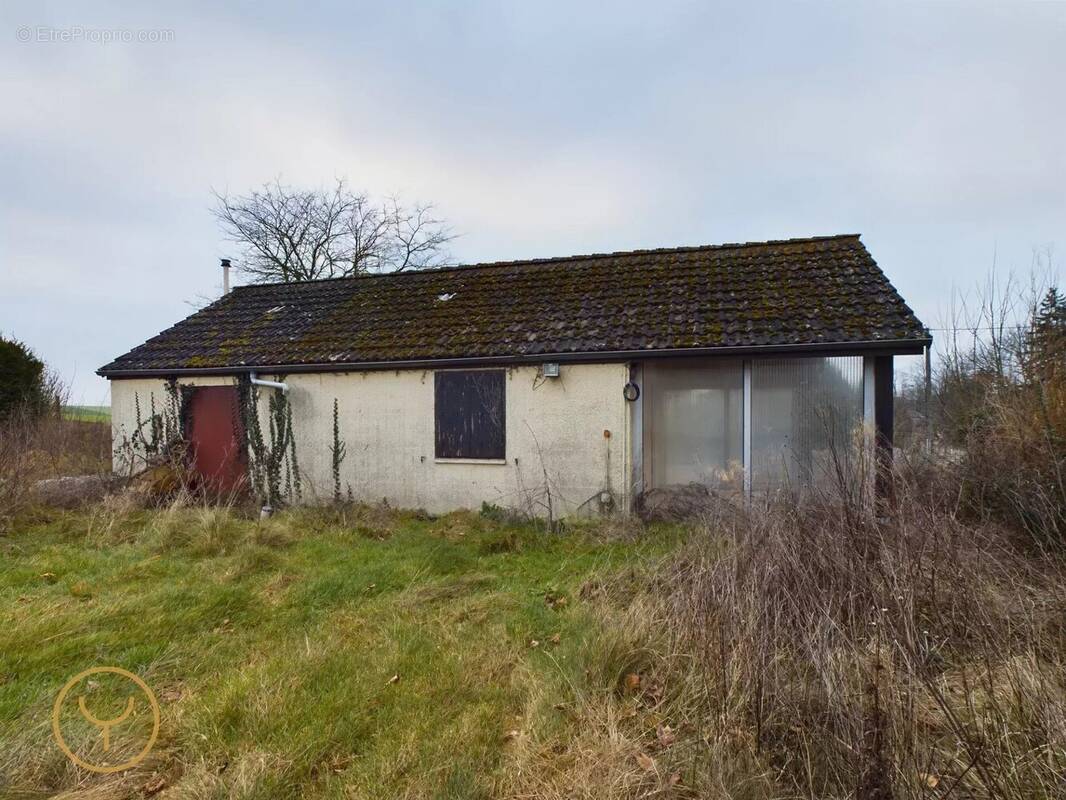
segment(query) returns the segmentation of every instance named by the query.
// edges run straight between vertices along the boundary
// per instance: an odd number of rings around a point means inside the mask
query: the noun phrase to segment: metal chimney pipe
[[[231,260],[227,258],[220,259],[223,272],[223,294],[228,294],[230,291],[230,276]]]

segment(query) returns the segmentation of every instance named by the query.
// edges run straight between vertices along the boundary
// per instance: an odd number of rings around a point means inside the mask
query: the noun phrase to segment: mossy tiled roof
[[[244,285],[100,369],[100,374],[261,366],[352,365],[468,358],[530,359],[547,356],[778,345],[832,345],[844,343],[914,343],[928,335],[856,235],[767,242],[638,251],[456,267],[428,271],[301,283]]]

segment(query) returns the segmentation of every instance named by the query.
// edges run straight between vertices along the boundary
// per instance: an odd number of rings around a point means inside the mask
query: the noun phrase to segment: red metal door
[[[239,416],[237,390],[231,386],[209,386],[196,388],[189,402],[189,425],[188,436],[191,447],[192,467],[207,489],[218,492],[229,493],[239,491],[246,483],[246,458],[240,443],[242,439],[241,421]]]

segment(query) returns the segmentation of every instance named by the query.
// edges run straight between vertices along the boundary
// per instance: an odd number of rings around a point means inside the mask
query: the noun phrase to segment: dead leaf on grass
[[[650,756],[644,753],[638,753],[635,758],[639,766],[644,770],[648,772],[654,771],[656,766],[655,760]]]
[[[142,791],[145,796],[153,796],[167,786],[165,776],[159,775],[154,777],[144,784]]]
[[[545,601],[548,606],[554,610],[567,606],[568,601],[566,596],[557,594],[550,592],[545,595]]]
[[[661,746],[665,748],[673,744],[676,739],[676,735],[673,730],[669,725],[658,725],[656,731],[658,740]]]

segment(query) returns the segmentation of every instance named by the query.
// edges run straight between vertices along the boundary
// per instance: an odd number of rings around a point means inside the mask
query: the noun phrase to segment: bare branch
[[[395,272],[447,264],[446,245],[455,237],[445,223],[433,215],[431,204],[403,205],[397,197],[391,197],[379,206],[365,194],[352,191],[343,178],[328,190],[303,190],[284,185],[277,179],[241,197],[214,192],[216,203],[213,211],[228,240],[243,250],[237,266],[255,282],[304,281],[380,272]]]

